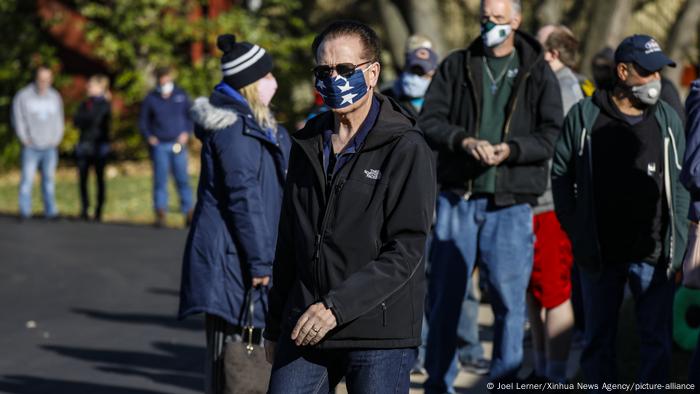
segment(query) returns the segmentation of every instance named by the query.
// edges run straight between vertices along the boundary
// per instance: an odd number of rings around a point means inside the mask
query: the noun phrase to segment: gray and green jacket
[[[591,131],[600,112],[600,108],[588,97],[576,104],[569,112],[564,122],[564,128],[556,143],[551,172],[552,188],[556,214],[563,228],[571,239],[575,262],[588,271],[599,271],[602,266],[602,262],[597,231],[593,191]],[[685,147],[684,128],[674,109],[664,101],[659,101],[655,114],[656,119],[663,134],[664,180],[664,197],[669,208],[669,225],[665,227],[663,255],[670,264],[668,268],[669,275],[680,268],[686,244],[688,224],[687,215],[689,204],[689,194],[680,183],[679,178]]]

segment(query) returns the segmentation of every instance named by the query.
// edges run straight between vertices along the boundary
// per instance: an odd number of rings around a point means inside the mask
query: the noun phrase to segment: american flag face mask
[[[347,77],[338,74],[324,78],[316,78],[316,89],[323,99],[324,103],[329,107],[333,109],[337,109],[344,108],[353,104],[359,100],[367,94],[368,88],[364,77],[364,73],[371,65],[363,70],[358,68],[353,74]]]

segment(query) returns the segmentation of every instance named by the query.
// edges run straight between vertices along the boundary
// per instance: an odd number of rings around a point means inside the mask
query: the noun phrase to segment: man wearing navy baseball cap
[[[615,83],[574,105],[566,118],[563,131],[556,145],[552,168],[552,186],[556,212],[562,226],[572,241],[575,262],[580,265],[585,319],[585,343],[581,358],[581,366],[586,383],[616,382],[615,343],[618,315],[627,281],[634,297],[638,329],[641,339],[639,381],[646,383],[667,383],[671,356],[671,316],[674,285],[669,278],[681,265],[687,236],[689,196],[678,180],[685,148],[684,130],[677,112],[661,98],[661,69],[676,64],[664,54],[656,40],[647,35],[634,35],[624,39],[615,51]]]
[[[425,46],[412,49],[406,53],[403,71],[399,77],[390,88],[383,90],[382,93],[397,100],[408,113],[416,118],[421,110],[423,105],[425,94],[429,86],[438,64],[438,54],[432,49]]]

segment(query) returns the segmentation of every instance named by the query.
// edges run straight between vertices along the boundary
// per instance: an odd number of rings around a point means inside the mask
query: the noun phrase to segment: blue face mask
[[[401,79],[401,88],[405,96],[412,98],[422,98],[425,94],[430,84],[431,80],[427,79],[415,74],[406,72],[402,74]]]
[[[353,104],[365,96],[368,92],[368,88],[364,78],[364,73],[369,67],[365,70],[357,69],[348,79],[339,75],[329,77],[321,79],[316,78],[316,89],[322,97],[325,104],[332,109],[339,109],[344,108]]]

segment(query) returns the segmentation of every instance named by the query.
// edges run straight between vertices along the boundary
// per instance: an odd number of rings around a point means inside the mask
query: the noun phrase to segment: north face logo
[[[381,172],[379,170],[375,169],[371,169],[369,170],[364,170],[364,172],[367,178],[371,179],[376,180],[380,179],[381,176]]]

